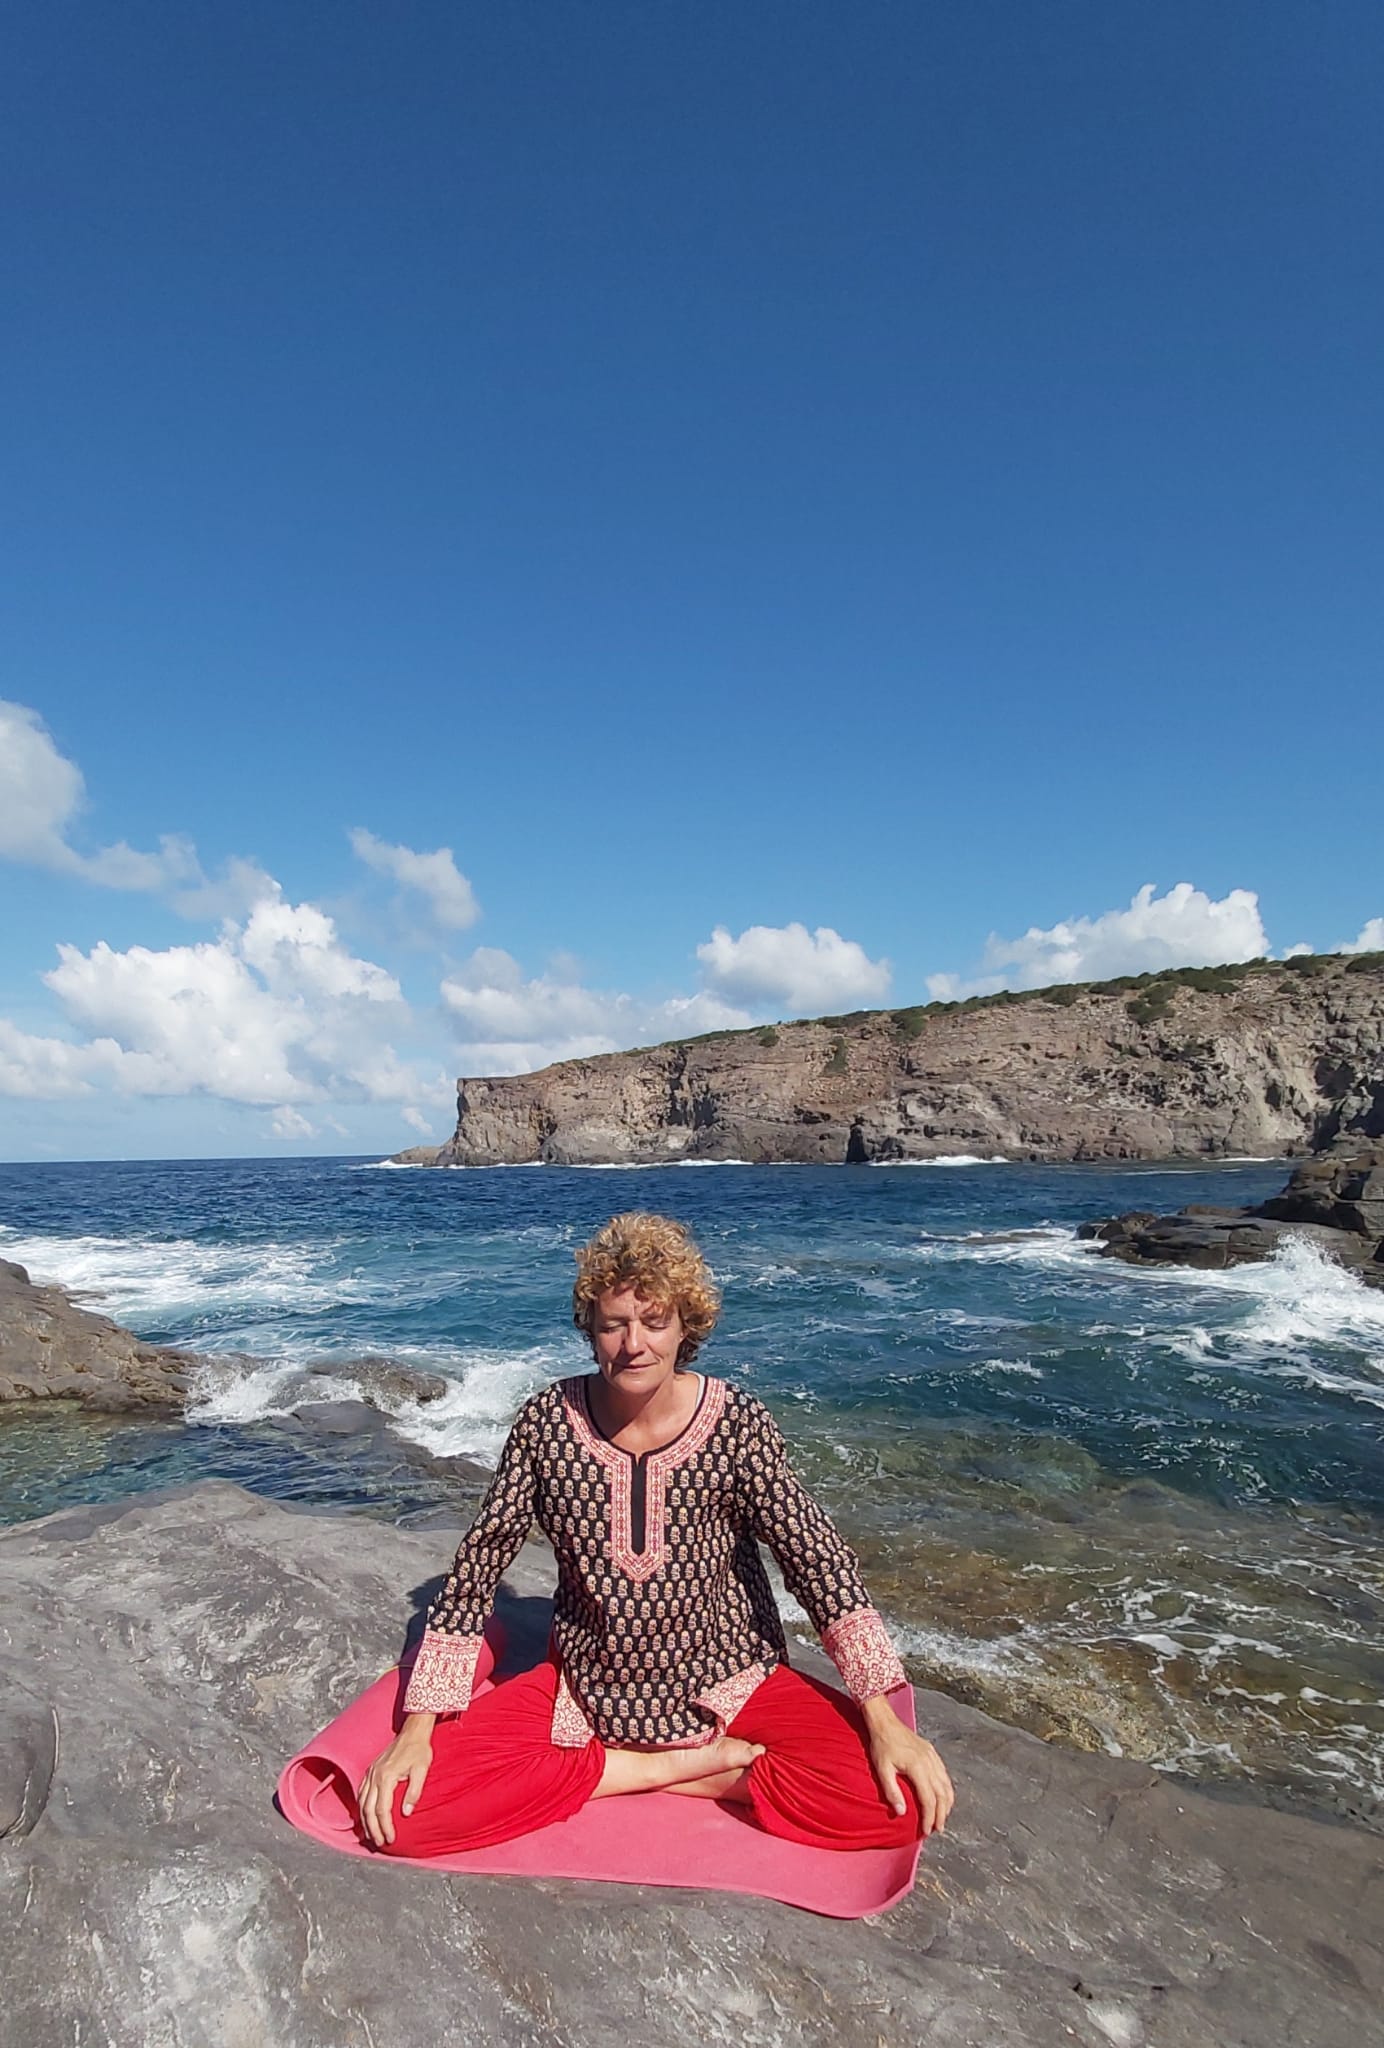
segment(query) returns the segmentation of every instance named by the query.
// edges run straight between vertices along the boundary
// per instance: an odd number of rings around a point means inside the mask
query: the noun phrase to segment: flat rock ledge
[[[1078,1236],[1100,1242],[1102,1254],[1136,1264],[1177,1264],[1215,1270],[1272,1258],[1287,1237],[1306,1238],[1368,1285],[1384,1288],[1384,1146],[1374,1146],[1347,1156],[1328,1156],[1299,1165],[1280,1194],[1252,1208],[1190,1205],[1170,1216],[1138,1211],[1082,1224]]]
[[[156,1497],[68,1511],[0,1533],[0,1842],[4,2039],[47,2048],[439,2048],[456,2042],[558,2048],[669,2038],[696,2048],[909,2044],[965,2048],[1356,2048],[1376,2036],[1384,1978],[1384,1844],[1367,1832],[1206,1797],[1136,1764],[1054,1748],[937,1694],[919,1694],[919,1722],[941,1745],[960,1791],[948,1834],[928,1846],[914,1896],[873,1923],[833,1923],[761,1900],[602,1885],[452,1877],[339,1856],[292,1833],[270,1804],[281,1763],[399,1654],[410,1600],[415,1630],[450,1553],[449,1531],[403,1532],[361,1517],[304,1515],[219,1482]],[[502,1608],[522,1662],[541,1653],[552,1560],[534,1548],[509,1575]]]

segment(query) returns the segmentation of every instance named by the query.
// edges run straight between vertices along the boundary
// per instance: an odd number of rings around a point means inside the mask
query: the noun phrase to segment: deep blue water
[[[660,1208],[691,1224],[725,1288],[724,1319],[703,1356],[708,1369],[752,1383],[778,1413],[807,1475],[856,1542],[920,1674],[1026,1710],[1031,1722],[1205,1773],[1249,1773],[1367,1807],[1384,1795],[1384,1584],[1384,1300],[1304,1247],[1234,1275],[1136,1271],[1096,1257],[1073,1234],[1081,1219],[1122,1209],[1258,1200],[1283,1183],[1284,1166],[1258,1162],[1212,1169],[1067,1167],[523,1169],[439,1173],[332,1160],[0,1166],[0,1253],[77,1290],[142,1335],[212,1355],[189,1424],[94,1424],[44,1417],[0,1429],[0,1516],[25,1517],[80,1499],[215,1473],[279,1494],[402,1517],[475,1492],[407,1452],[491,1457],[517,1402],[536,1385],[585,1362],[568,1310],[574,1247],[617,1208]],[[314,1435],[310,1407],[354,1390],[351,1363],[366,1354],[421,1366],[453,1382],[440,1402],[391,1401],[391,1433],[374,1446]]]

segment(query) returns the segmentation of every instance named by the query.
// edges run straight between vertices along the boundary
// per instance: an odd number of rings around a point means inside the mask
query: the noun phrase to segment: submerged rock
[[[935,1693],[918,1694],[919,1722],[941,1746],[959,1789],[949,1832],[928,1845],[915,1895],[875,1923],[831,1923],[759,1899],[609,1886],[450,1876],[339,1856],[292,1833],[269,1803],[280,1764],[398,1655],[409,1603],[415,1627],[450,1555],[450,1536],[293,1512],[219,1482],[122,1505],[74,1509],[0,1534],[0,1907],[7,1933],[3,1997],[7,2036],[43,2048],[91,2039],[112,2048],[441,2048],[457,2043],[569,2048],[644,2038],[761,2048],[875,2048],[880,2041],[991,2048],[1194,2048],[1239,2041],[1353,2048],[1373,2036],[1383,1987],[1379,1840],[1359,1830],[1212,1800],[1143,1767],[1048,1746]],[[522,1662],[542,1653],[552,1563],[532,1549],[510,1574],[503,1612]]]

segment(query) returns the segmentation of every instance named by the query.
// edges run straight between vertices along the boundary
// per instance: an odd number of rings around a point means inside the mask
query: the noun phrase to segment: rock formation
[[[1049,1746],[936,1694],[919,1694],[919,1721],[942,1748],[960,1792],[948,1832],[928,1845],[915,1895],[875,1923],[828,1922],[768,1902],[692,1892],[447,1876],[342,1857],[291,1832],[269,1803],[280,1764],[398,1655],[410,1597],[416,1625],[450,1555],[453,1533],[296,1513],[219,1482],[123,1504],[70,1510],[0,1534],[0,1849],[4,2038],[43,2048],[419,2048],[592,2048],[605,2042],[671,2039],[695,2048],[863,2048],[927,2041],[931,2048],[1205,2048],[1214,2041],[1352,2048],[1376,2036],[1384,1980],[1378,1836],[1210,1797],[1138,1765]],[[511,1573],[502,1611],[520,1663],[542,1654],[551,1561],[535,1549]]]
[[[1138,1211],[1081,1225],[1078,1236],[1100,1241],[1103,1255],[1138,1264],[1177,1264],[1214,1270],[1271,1258],[1286,1236],[1305,1237],[1368,1284],[1384,1288],[1384,1145],[1351,1155],[1316,1159],[1297,1168],[1282,1193],[1254,1207],[1233,1209],[1193,1204],[1168,1217]]]
[[[154,1407],[182,1407],[197,1369],[207,1362],[175,1348],[147,1344],[106,1317],[77,1307],[62,1286],[34,1284],[23,1266],[0,1259],[0,1406],[43,1399],[71,1401],[92,1412],[117,1412]],[[307,1387],[316,1375],[327,1374],[354,1387],[357,1400],[344,1404],[373,1411],[392,1408],[407,1400],[430,1401],[447,1392],[448,1380],[384,1358],[364,1357],[305,1365],[300,1376]]]
[[[23,1267],[0,1259],[0,1404],[46,1397],[74,1400],[90,1410],[111,1411],[182,1404],[194,1359],[184,1353],[144,1343],[107,1318],[76,1307],[62,1287],[34,1285]]]
[[[1384,1136],[1384,959],[1362,955],[1178,972],[1158,977],[768,1027],[558,1064],[534,1074],[460,1081],[456,1134],[440,1149],[412,1148],[400,1161],[435,1165],[661,1163],[685,1158],[848,1163],[970,1155],[1044,1161],[1300,1154]]]

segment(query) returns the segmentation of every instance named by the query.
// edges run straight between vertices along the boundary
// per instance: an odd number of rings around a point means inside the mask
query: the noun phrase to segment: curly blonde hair
[[[685,1227],[671,1218],[644,1212],[630,1212],[614,1216],[576,1255],[577,1273],[572,1300],[574,1325],[590,1338],[597,1299],[612,1289],[633,1287],[641,1298],[676,1310],[684,1327],[676,1365],[687,1366],[713,1328],[720,1310],[720,1295],[706,1261]]]

